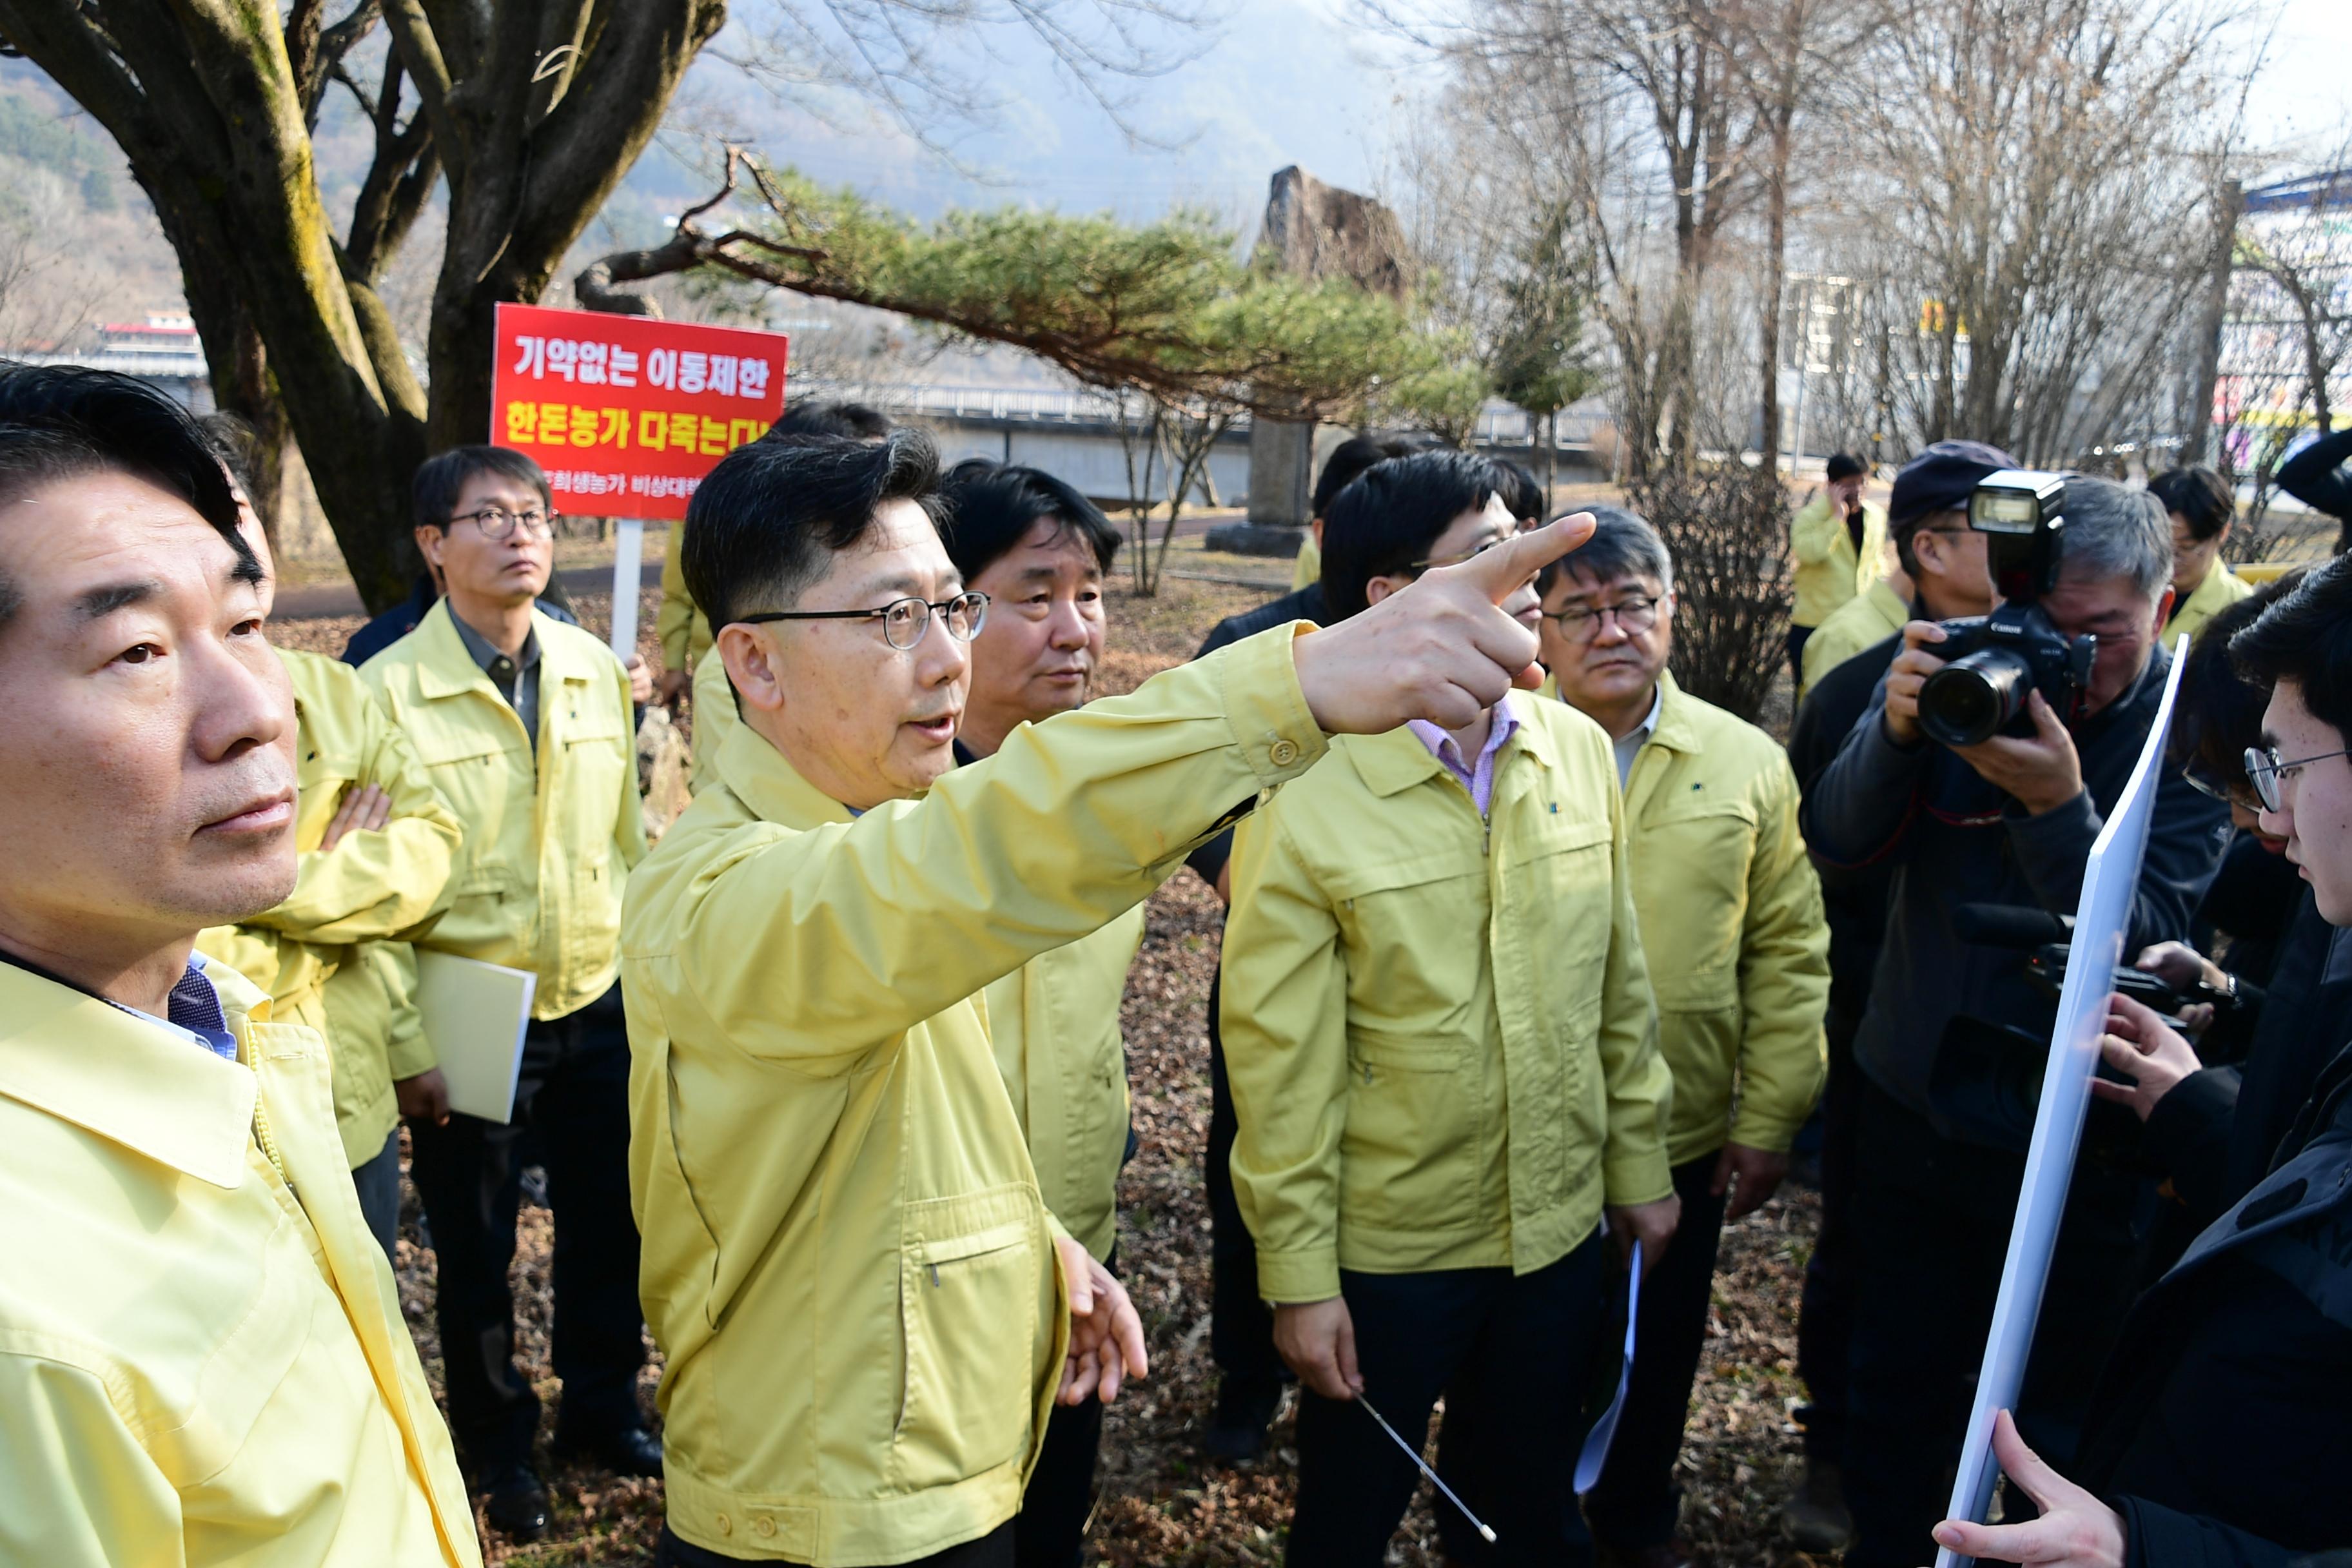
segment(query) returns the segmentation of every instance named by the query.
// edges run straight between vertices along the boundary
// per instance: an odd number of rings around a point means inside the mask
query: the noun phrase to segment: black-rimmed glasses
[[[1562,636],[1571,642],[1588,641],[1598,636],[1604,616],[1612,616],[1621,630],[1633,637],[1650,630],[1656,621],[1660,599],[1640,595],[1616,605],[1590,607],[1574,607],[1544,616],[1558,625]]]
[[[2315,762],[2352,754],[2352,748],[2320,753],[2290,761],[2282,761],[2274,748],[2249,747],[2245,753],[2246,773],[2263,807],[2274,815],[2283,810],[2283,776]]]
[[[486,540],[502,541],[513,535],[519,527],[528,534],[540,537],[551,537],[556,514],[552,510],[528,509],[515,513],[499,507],[491,506],[449,518],[446,522],[452,526],[462,521],[472,521]]]
[[[991,596],[980,591],[966,591],[942,602],[930,602],[913,595],[873,609],[804,612],[763,612],[739,616],[735,620],[746,624],[808,620],[881,620],[887,643],[898,651],[910,651],[919,645],[934,615],[940,616],[949,635],[960,642],[971,643],[984,624]]]

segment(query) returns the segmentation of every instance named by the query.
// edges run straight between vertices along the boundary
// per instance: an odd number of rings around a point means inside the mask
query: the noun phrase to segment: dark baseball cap
[[[1888,510],[1890,524],[1896,527],[1930,513],[1966,509],[1976,486],[1989,474],[2018,466],[2009,455],[1989,445],[1967,440],[1946,440],[1927,447],[1899,471],[1893,484]]]

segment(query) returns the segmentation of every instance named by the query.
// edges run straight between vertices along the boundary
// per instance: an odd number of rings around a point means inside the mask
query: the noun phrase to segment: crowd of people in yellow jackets
[[[1077,1563],[1108,1399],[1148,1369],[1142,1326],[1118,1279],[1116,1182],[1131,1143],[1118,1007],[1150,891],[1191,863],[1229,904],[1215,1019],[1223,1180],[1247,1232],[1233,1334],[1257,1333],[1300,1387],[1293,1563],[1378,1563],[1417,1483],[1415,1449],[1442,1398],[1446,1550],[1461,1563],[1676,1562],[1675,1474],[1722,1226],[1771,1195],[1822,1087],[1829,933],[1788,757],[1770,737],[1674,682],[1675,562],[1641,517],[1604,506],[1546,523],[1522,477],[1475,455],[1352,440],[1318,485],[1315,577],[1129,696],[1092,700],[1118,532],[1086,497],[1042,471],[975,461],[943,474],[928,438],[848,409],[804,411],[707,477],[667,564],[661,685],[548,609],[552,507],[530,459],[485,447],[435,457],[416,478],[416,531],[436,601],[360,668],[268,646],[273,570],[229,440],[139,384],[93,372],[0,367],[0,640],[13,713],[0,946],[0,1563],[478,1563],[475,1510],[517,1539],[546,1529],[537,1398],[515,1363],[508,1276],[526,1168],[543,1164],[554,1217],[556,1447],[666,1481],[665,1564]],[[1803,681],[1915,617],[1912,569],[1948,545],[1924,531],[1893,562],[1860,465],[1843,459],[1796,520],[1793,660]],[[538,977],[511,1121],[453,1112],[415,1003],[420,950],[491,961]],[[446,1420],[426,1386],[389,1270],[404,1119],[437,1268]],[[636,787],[636,708],[692,685],[697,798],[650,847]],[[2246,591],[2215,559],[2228,497],[2193,471],[2173,482],[2180,631]],[[1578,1466],[1637,1258],[1641,1350],[1597,1477]],[[637,1399],[644,1328],[662,1352],[659,1433]],[[1246,1448],[1271,1410],[1221,1402]]]

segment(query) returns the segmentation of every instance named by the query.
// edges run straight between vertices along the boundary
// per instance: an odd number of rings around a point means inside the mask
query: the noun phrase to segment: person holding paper
[[[218,462],[185,411],[140,382],[81,368],[3,366],[0,378],[0,724],[8,737],[9,786],[0,798],[0,1562],[66,1568],[135,1563],[315,1568],[478,1568],[480,1559],[462,1479],[404,1320],[392,1271],[367,1230],[335,1124],[328,1047],[310,1027],[271,1020],[269,998],[231,969],[193,954],[198,930],[257,918],[299,894],[294,693],[264,630],[272,591]]]
[[[1819,883],[1797,827],[1798,786],[1783,750],[1765,733],[1683,690],[1667,669],[1675,609],[1673,564],[1664,542],[1643,519],[1615,507],[1596,507],[1593,539],[1538,578],[1548,689],[1609,732],[1625,802],[1630,881],[1659,1019],[1659,1047],[1675,1078],[1667,1147],[1682,1221],[1643,1286],[1638,1325],[1640,1351],[1606,1468],[1584,1504],[1596,1536],[1622,1564],[1674,1568],[1691,1555],[1677,1539],[1681,1497],[1673,1477],[1706,1329],[1721,1224],[1760,1208],[1787,1173],[1790,1143],[1818,1100],[1824,1076],[1829,937]]]
[[[942,543],[965,584],[989,596],[991,613],[971,644],[971,676],[953,752],[960,767],[992,757],[1017,728],[1070,711],[1084,703],[1104,649],[1108,629],[1102,589],[1120,539],[1101,511],[1066,483],[1040,470],[975,458],[957,466],[943,485]],[[1096,1261],[1115,1271],[1118,1178],[1132,1140],[1120,1006],[1129,967],[1144,937],[1145,913],[1140,903],[1087,936],[1040,955],[983,989],[982,1003],[996,1064],[1021,1125],[1045,1205]],[[1091,1395],[1054,1411],[1013,1530],[1015,1568],[1076,1568],[1091,1509],[1104,1406]]]
[[[882,442],[752,443],[724,458],[696,493],[684,566],[743,710],[708,786],[630,879],[622,958],[634,1054],[631,1175],[646,1237],[642,1297],[665,1357],[667,1563],[1002,1564],[1053,1402],[1110,1395],[1145,1368],[1140,1326],[1118,1283],[1048,1211],[986,1033],[982,988],[1130,910],[1180,866],[1186,851],[1323,756],[1329,732],[1384,731],[1414,716],[1463,724],[1528,672],[1536,639],[1496,605],[1582,535],[1577,519],[1439,573],[1355,624],[1325,631],[1286,626],[1046,723],[1015,728],[986,762],[953,770],[950,749],[986,605],[969,592],[936,533],[936,454],[919,431],[899,430]]]
[[[1948,1499],[1948,1457],[1958,1449],[1998,1289],[2023,1169],[2023,1143],[1994,1147],[1958,1132],[1928,1089],[1947,1030],[1965,1017],[2049,1036],[2053,1009],[2026,976],[2026,951],[1969,943],[1955,934],[1956,910],[1967,904],[2027,905],[2058,915],[2074,912],[2091,847],[2143,750],[2169,669],[2154,639],[2169,605],[2172,552],[2160,506],[2150,497],[2108,481],[2077,477],[2067,484],[2055,587],[2041,603],[2060,632],[2098,637],[2083,713],[2069,728],[2036,692],[2028,703],[2036,731],[1950,751],[1925,739],[1916,703],[1944,631],[1933,622],[1912,622],[1874,700],[1804,798],[1801,819],[1814,855],[1831,869],[1893,866],[1886,937],[1853,1050],[1865,1084],[1858,1123],[1852,1259],[1855,1268],[1845,1495],[1855,1525],[1850,1568],[1913,1565]],[[2142,1173],[2086,1156],[2076,1167],[2024,1388],[2026,1432],[2060,1460],[2130,1292],[2134,1211],[2152,1195]],[[2124,945],[2128,953],[2182,934],[2230,832],[2222,806],[2169,773],[2160,786]]]
[[[2075,1459],[2054,1468],[2029,1449],[2004,1412],[1993,1447],[2005,1472],[2041,1505],[2042,1518],[1990,1527],[1949,1519],[1935,1529],[1937,1544],[1979,1559],[2078,1568],[2272,1568],[2352,1543],[2344,1479],[2352,1472],[2352,1045],[2344,1045],[2318,1076],[2259,1179],[2131,1309],[2099,1380]],[[2352,563],[2328,563],[2231,640],[2231,657],[2271,692],[2248,782],[2259,795],[2261,831],[2281,837],[2330,926],[2352,929]],[[2169,1079],[2195,1057],[2149,1009],[2116,996],[2102,1054],[2129,1077]],[[2338,1016],[2338,1041],[2352,1032]]]
[[[1412,1496],[1418,1472],[1354,1398],[1362,1394],[1417,1447],[1442,1394],[1449,1425],[1438,1464],[1496,1531],[1496,1562],[1554,1564],[1591,1559],[1572,1488],[1586,1374],[1605,1331],[1609,1230],[1657,1260],[1675,1232],[1678,1209],[1666,1148],[1670,1071],[1660,1052],[1623,846],[1622,809],[1606,733],[1567,705],[1508,695],[1441,725],[1426,721],[1334,742],[1331,759],[1276,795],[1236,830],[1222,968],[1221,1026],[1239,1130],[1231,1160],[1237,1196],[1257,1246],[1257,1291],[1274,1305],[1276,1344],[1303,1384],[1298,1417],[1299,1489],[1286,1561],[1298,1565],[1378,1565]],[[1515,524],[1483,459],[1439,450],[1383,461],[1354,480],[1332,505],[1322,584],[1328,611],[1342,626],[1360,626],[1432,571],[1511,548]],[[1538,608],[1531,586],[1503,601],[1522,626]]]
[[[632,725],[633,674],[593,635],[551,619],[533,606],[551,565],[551,522],[544,479],[527,455],[484,446],[448,451],[423,465],[415,479],[419,543],[449,590],[417,627],[361,669],[422,760],[436,787],[468,830],[449,909],[426,941],[431,949],[533,973],[538,981],[511,1121],[453,1114],[445,1125],[412,1121],[413,1174],[432,1232],[439,1271],[436,1300],[453,1430],[495,1527],[520,1540],[545,1531],[546,1491],[530,1464],[541,1403],[512,1361],[511,1266],[523,1165],[544,1161],[555,1220],[553,1363],[565,1388],[555,1442],[625,1475],[657,1472],[661,1445],[646,1431],[635,1384],[645,1357],[635,1289],[638,1237],[629,1205],[625,1159],[628,1055],[617,978],[620,911],[631,868],[646,853]]]

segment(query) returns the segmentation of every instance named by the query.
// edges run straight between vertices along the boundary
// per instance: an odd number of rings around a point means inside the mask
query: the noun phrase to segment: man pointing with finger
[[[1462,1560],[1549,1565],[1591,1560],[1571,1484],[1586,1371],[1598,1341],[1611,1272],[1602,1220],[1656,1260],[1680,1213],[1664,1141],[1671,1078],[1660,1052],[1624,858],[1619,792],[1608,735],[1572,708],[1500,694],[1471,714],[1336,742],[1332,758],[1265,805],[1237,830],[1221,982],[1223,1038],[1239,1125],[1231,1169],[1257,1249],[1257,1290],[1275,1305],[1275,1342],[1305,1387],[1298,1416],[1299,1491],[1287,1562],[1376,1568],[1410,1500],[1418,1473],[1354,1398],[1360,1394],[1418,1449],[1435,1400],[1447,1403],[1439,1468],[1496,1531],[1491,1552],[1465,1531],[1447,1543]],[[1322,584],[1327,607],[1347,631],[1409,601],[1427,574],[1517,549],[1492,468],[1473,455],[1444,450],[1387,460],[1363,473],[1332,503]],[[1532,586],[1518,586],[1502,605],[1524,626],[1538,609]]]
[[[1496,605],[1583,533],[1567,522],[1433,580],[1357,625],[1320,632],[1286,626],[1156,679],[1137,692],[1013,731],[992,758],[954,770],[951,747],[986,598],[968,592],[936,533],[936,456],[919,431],[877,442],[760,443],[729,455],[697,490],[683,564],[742,713],[703,793],[632,877],[623,920],[623,972],[633,1052],[631,1177],[645,1243],[641,1297],[663,1351],[668,1516],[662,1562],[1002,1564],[1052,1401],[1109,1396],[1145,1366],[1140,1328],[1122,1289],[1045,1209],[974,994],[1040,953],[1087,934],[1145,898],[1234,803],[1297,776],[1324,753],[1328,732],[1382,732],[1417,716],[1461,726],[1528,673],[1537,639]]]

